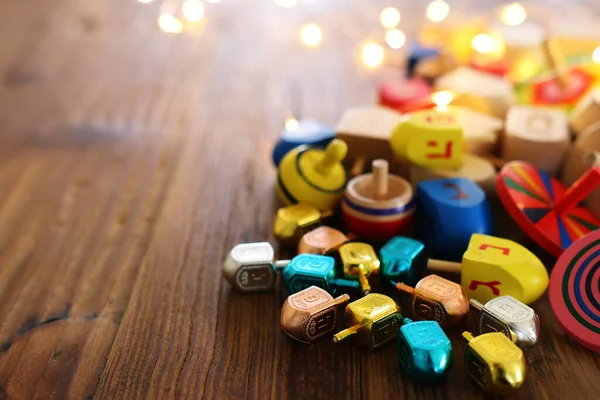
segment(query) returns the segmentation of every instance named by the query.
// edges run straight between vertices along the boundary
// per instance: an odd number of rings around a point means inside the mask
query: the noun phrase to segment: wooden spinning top
[[[390,238],[399,234],[407,228],[411,221],[414,212],[413,189],[407,181],[400,177],[388,173],[388,164],[386,160],[373,160],[372,167],[372,173],[360,175],[352,179],[347,186],[342,206],[343,215],[348,228],[356,234],[377,238]]]

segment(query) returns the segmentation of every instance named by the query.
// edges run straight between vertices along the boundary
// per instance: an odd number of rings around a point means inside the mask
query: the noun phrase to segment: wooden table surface
[[[269,2],[208,4],[204,24],[184,35],[164,34],[155,25],[159,5],[115,0],[26,0],[0,2],[0,399],[62,398],[230,398],[365,398],[475,399],[484,397],[466,378],[463,368],[464,343],[452,332],[456,362],[448,380],[437,385],[412,384],[400,370],[393,344],[371,354],[347,344],[335,346],[327,340],[308,346],[289,340],[278,327],[283,291],[251,295],[234,293],[220,275],[221,262],[233,244],[250,241],[274,241],[270,226],[277,203],[273,195],[274,174],[269,155],[282,126],[282,117],[291,104],[288,88],[298,81],[301,93],[295,112],[333,124],[347,106],[374,102],[373,85],[380,76],[357,63],[356,44],[369,33],[356,28],[376,26],[381,3],[358,6],[354,0],[343,13],[336,12],[336,1],[284,10]],[[513,397],[524,399],[594,399],[600,388],[600,357],[569,340],[558,326],[545,297],[534,305],[542,320],[541,344],[526,353],[529,367],[526,385]],[[311,19],[324,26],[324,45],[311,51],[297,43],[298,26]]]

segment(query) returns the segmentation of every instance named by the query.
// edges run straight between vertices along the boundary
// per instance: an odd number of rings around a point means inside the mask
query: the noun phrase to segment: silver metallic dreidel
[[[281,314],[281,326],[283,331],[291,337],[301,342],[309,344],[322,337],[333,332],[336,328],[338,317],[338,306],[347,302],[351,299],[346,293],[334,299],[327,291],[315,286],[311,286],[288,297],[283,306]]]
[[[478,326],[479,334],[494,332],[501,332],[509,339],[518,346],[522,348],[527,348],[536,344],[540,333],[540,323],[539,318],[533,309],[510,296],[500,296],[489,301],[484,305],[474,299],[470,299],[470,304],[479,311]]]
[[[276,271],[273,265],[274,251],[271,245],[267,242],[259,242],[255,243],[246,243],[236,245],[229,253],[222,266],[222,273],[226,280],[237,290],[243,292],[248,292],[265,291],[273,289],[276,279]]]

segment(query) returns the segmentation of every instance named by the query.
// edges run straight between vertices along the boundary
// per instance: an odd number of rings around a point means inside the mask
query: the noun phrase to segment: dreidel
[[[320,254],[324,255],[332,251],[337,249],[342,245],[356,237],[353,234],[347,235],[336,229],[328,226],[321,226],[304,234],[298,244],[298,254]]]
[[[324,147],[334,139],[335,135],[335,131],[331,128],[312,118],[305,118],[298,121],[296,129],[284,129],[280,137],[273,150],[272,157],[273,164],[277,167],[286,154],[295,148],[301,145],[310,145],[318,147]]]
[[[346,307],[345,316],[345,324],[347,328],[339,332],[332,337],[335,344],[350,337],[354,337],[354,342],[359,346],[371,349],[377,349],[397,336],[401,324],[402,318],[398,305],[390,297],[379,294],[372,293],[364,297],[351,303]]]
[[[453,355],[451,342],[439,325],[436,321],[418,321],[414,322],[408,318],[404,318],[399,332],[397,353],[399,362],[404,371],[412,380],[419,381],[434,381],[446,376],[453,363]]]
[[[458,284],[443,278],[436,275],[429,275],[419,281],[414,288],[402,283],[396,285],[397,289],[410,295],[411,297],[411,314],[414,320],[432,320],[438,322],[441,327],[446,328],[455,326],[461,322],[469,310],[469,301],[462,287]]]
[[[469,297],[483,303],[500,296],[509,295],[523,303],[530,304],[537,300],[546,290],[549,280],[548,273],[542,262],[529,250],[523,246],[511,240],[480,234],[473,234],[461,263],[429,259],[428,264],[428,269],[436,271],[443,271],[461,273],[461,285]]]
[[[222,266],[222,273],[226,280],[237,290],[243,292],[252,292],[273,290],[276,278],[276,273],[273,265],[274,251],[272,246],[267,242],[258,242],[256,243],[246,243],[236,245],[229,253]]]
[[[359,280],[362,292],[366,295],[370,293],[371,289],[368,278],[372,274],[378,274],[380,267],[380,262],[372,246],[368,244],[359,242],[352,242],[345,244],[339,248],[339,254],[343,265],[344,277],[347,279]]]
[[[487,333],[475,337],[469,332],[464,332],[463,337],[468,343],[465,355],[465,369],[469,377],[485,392],[491,395],[508,395],[522,386],[526,373],[526,364],[523,351],[500,332]]]
[[[351,299],[348,295],[344,294],[334,299],[328,292],[316,286],[312,286],[288,297],[283,306],[281,314],[281,327],[284,332],[292,338],[301,342],[309,344],[326,335],[333,333],[336,328],[338,317],[338,306],[344,304]]]
[[[332,212],[328,210],[323,213],[316,208],[306,203],[300,203],[293,205],[280,208],[277,213],[274,223],[273,230],[275,236],[281,243],[298,243],[303,234],[318,226],[321,220],[330,216]]]
[[[501,296],[491,300],[484,304],[474,299],[470,299],[470,305],[479,311],[478,326],[478,333],[481,334],[493,332],[498,332],[502,333],[514,343],[521,348],[527,348],[536,344],[538,340],[540,332],[540,323],[539,318],[533,309],[510,296]]]
[[[381,274],[387,281],[395,285],[399,282],[403,282],[412,285],[416,284],[421,274],[425,269],[424,244],[418,241],[407,237],[397,236],[391,239],[382,246],[379,252],[381,261]]]

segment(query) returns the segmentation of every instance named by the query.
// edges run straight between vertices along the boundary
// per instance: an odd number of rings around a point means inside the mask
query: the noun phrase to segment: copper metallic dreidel
[[[345,244],[338,249],[343,266],[344,278],[358,280],[363,293],[366,295],[370,293],[371,289],[369,282],[367,278],[372,274],[378,274],[380,267],[380,262],[372,246],[365,243],[354,242]]]
[[[349,301],[350,297],[346,294],[341,295],[335,299],[326,291],[316,286],[312,286],[303,290],[288,297],[283,306],[281,314],[281,327],[284,332],[291,337],[301,342],[309,344],[322,337],[333,332],[336,328],[338,316],[338,311],[337,307]]]
[[[464,291],[460,285],[443,278],[436,275],[429,275],[419,281],[417,285],[413,288],[402,283],[396,285],[397,289],[411,295],[411,310],[413,319],[418,320],[430,320],[437,321],[441,327],[446,328],[454,326],[460,323],[469,310],[469,301]]]
[[[298,253],[303,254],[307,253],[314,254],[320,254],[324,255],[331,251],[336,249],[355,237],[351,234],[347,236],[338,230],[327,226],[321,226],[304,234],[298,244]]]
[[[276,216],[273,228],[274,235],[280,242],[293,244],[298,243],[303,234],[318,226],[321,220],[331,215],[331,211],[326,211],[322,213],[316,208],[306,203],[301,203],[285,207],[279,209]]]
[[[347,328],[333,336],[334,343],[338,343],[343,340],[354,335],[354,342],[359,346],[371,349],[377,349],[397,336],[401,324],[402,318],[398,305],[388,296],[373,293],[351,303],[346,307],[345,316],[345,324]]]
[[[474,299],[470,299],[470,303],[479,313],[478,330],[480,334],[495,332],[501,332],[514,343],[521,348],[527,348],[536,344],[539,337],[540,329],[540,323],[539,318],[533,309],[522,303],[510,296],[501,296],[489,301],[484,305]]]
[[[465,368],[468,376],[485,392],[492,395],[507,395],[518,389],[524,382],[526,371],[526,364],[523,351],[513,343],[503,334],[499,332],[488,333],[475,337],[469,332],[464,332],[463,337],[468,343],[465,355]]]

